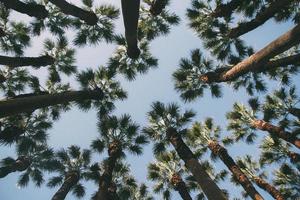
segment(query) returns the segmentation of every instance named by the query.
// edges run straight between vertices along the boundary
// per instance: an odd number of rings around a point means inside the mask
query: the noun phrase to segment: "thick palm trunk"
[[[55,61],[56,60],[52,57],[47,55],[43,56],[35,57],[14,57],[4,56],[0,56],[0,64],[9,66],[13,68],[15,67],[28,66],[32,66],[37,67],[50,65],[54,63]]]
[[[298,108],[290,108],[289,111],[289,113],[293,115],[299,119],[300,121],[300,109]]]
[[[223,162],[232,173],[234,177],[242,186],[246,192],[252,199],[259,200],[263,200],[263,197],[257,192],[255,188],[247,177],[242,171],[232,158],[228,153],[227,150],[216,142],[214,141],[210,141],[208,144],[209,149],[213,152],[213,154],[217,155]]]
[[[115,192],[110,191],[110,187],[114,188],[114,185],[112,181],[113,172],[114,170],[121,151],[120,146],[118,142],[112,142],[109,146],[108,153],[109,157],[107,161],[107,163],[105,163],[105,169],[101,177],[100,178],[98,191],[96,195],[96,199],[94,200],[114,200],[113,197],[115,194]]]
[[[254,177],[254,180],[257,185],[258,186],[262,189],[269,193],[274,199],[279,200],[283,200],[285,199],[279,191],[273,186],[268,183],[264,180],[258,177]]]
[[[238,8],[238,7],[241,3],[241,1],[239,0],[231,0],[231,1],[225,4],[221,4],[217,6],[212,14],[212,17],[227,17],[231,16],[231,15],[236,8]]]
[[[283,130],[281,127],[275,126],[263,120],[255,119],[252,123],[251,125],[256,128],[263,131],[266,131],[272,135],[282,139],[294,145],[298,148],[300,148],[300,139],[297,138],[297,136],[289,132]]]
[[[138,39],[137,34],[138,26],[139,12],[140,4],[140,0],[133,0],[127,1],[129,0],[121,0],[122,7],[122,11],[125,29],[125,35],[128,48],[127,49],[127,53],[130,58],[138,58],[140,53],[140,51],[138,47]]]
[[[175,190],[179,193],[183,200],[192,200],[192,197],[190,195],[185,183],[182,179],[182,178],[179,174],[175,173],[172,176],[171,180],[170,181],[173,186],[174,186]]]
[[[86,91],[70,91],[54,94],[50,94],[38,95],[30,97],[26,97],[13,99],[4,100],[0,101],[0,118],[1,118],[20,113],[29,112],[33,111],[37,109],[43,108],[60,104],[66,104],[70,102],[91,99],[97,100],[102,98],[103,94],[101,90],[88,90]]]
[[[168,2],[168,0],[155,0],[151,5],[150,11],[153,16],[157,16],[157,15],[161,14],[161,13],[166,6]]]
[[[225,82],[232,81],[247,73],[252,72],[260,71],[267,68],[266,65],[271,64],[270,59],[283,52],[289,49],[300,42],[300,23],[291,30],[281,36],[259,51],[248,58],[244,60],[228,70],[223,71],[219,73],[214,71],[210,72],[204,74],[199,77],[202,82],[206,83],[221,82]]]
[[[0,178],[3,178],[9,174],[17,171],[22,172],[20,171],[25,171],[31,164],[31,162],[29,158],[25,156],[20,156],[12,165],[3,167],[0,168]]]
[[[64,182],[57,192],[54,195],[51,200],[64,200],[67,195],[72,188],[73,187],[76,185],[79,180],[79,176],[78,173],[74,172],[69,174],[65,177],[65,178]]]
[[[283,9],[285,9],[293,2],[295,2],[295,0],[278,0],[272,3],[271,3],[269,7],[263,9],[259,12],[258,13],[255,18],[248,22],[244,22],[240,24],[236,27],[231,29],[228,34],[229,37],[232,38],[237,38],[253,30],[262,25],[271,18],[278,12]]]
[[[48,16],[48,12],[43,5],[36,4],[32,3],[25,3],[21,1],[17,0],[0,0],[5,6],[6,7],[14,10],[21,13],[29,15],[29,16],[38,18],[43,19],[47,17]]]
[[[96,25],[98,20],[98,18],[96,14],[90,11],[87,11],[83,9],[73,5],[64,0],[48,0],[52,3],[58,7],[59,7],[62,12],[67,15],[71,15],[76,17],[84,21],[89,25]]]
[[[171,128],[169,128],[166,133],[168,139],[174,147],[180,158],[184,161],[186,166],[193,175],[199,185],[206,196],[209,200],[225,200],[226,198],[222,191],[210,177],[198,161],[193,153],[185,143],[175,129]]]

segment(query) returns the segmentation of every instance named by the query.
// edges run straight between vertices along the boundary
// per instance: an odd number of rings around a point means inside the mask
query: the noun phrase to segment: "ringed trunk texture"
[[[119,157],[121,150],[118,142],[113,142],[109,145],[108,152],[109,157],[108,159],[106,165],[105,163],[105,168],[103,173],[100,178],[98,191],[96,195],[96,200],[114,200],[112,196],[116,195],[114,182],[113,184],[112,180],[113,172],[117,161]]]
[[[168,2],[168,0],[157,0],[153,1],[153,2],[151,6],[150,11],[153,16],[157,16],[157,15],[161,14],[161,13],[166,6]]]
[[[184,161],[186,166],[193,175],[199,185],[206,196],[209,200],[225,200],[226,198],[224,194],[220,188],[217,185],[210,177],[204,169],[196,158],[192,151],[189,148],[184,142],[180,136],[174,128],[168,128],[167,133],[166,131],[167,137],[170,142],[174,147],[180,158]]]
[[[0,178],[3,178],[9,174],[17,171],[22,172],[20,171],[25,171],[31,164],[31,162],[29,158],[25,156],[19,156],[12,165],[0,168]]]
[[[228,34],[229,37],[232,38],[237,38],[253,30],[262,25],[271,18],[278,12],[283,9],[287,8],[291,3],[295,1],[296,0],[278,0],[270,4],[270,6],[264,9],[263,9],[259,12],[258,13],[255,18],[248,22],[245,22],[240,24],[236,27],[231,29]]]
[[[281,127],[275,126],[269,123],[264,121],[264,120],[255,119],[252,123],[251,125],[256,128],[263,131],[266,131],[271,134],[288,142],[294,145],[298,148],[300,148],[300,139],[295,136],[296,135],[289,133],[291,132],[284,131]]]
[[[12,67],[12,68],[24,66],[31,66],[38,67],[45,66],[49,65],[54,64],[55,60],[53,57],[46,55],[45,56],[33,57],[16,57],[0,56],[0,64],[2,65],[6,65]]]
[[[87,11],[72,4],[71,4],[64,0],[48,0],[52,3],[58,7],[63,13],[67,15],[71,15],[80,19],[84,21],[89,25],[96,25],[98,21],[98,18],[96,14],[90,11]]]
[[[174,186],[175,190],[179,193],[183,200],[192,200],[192,197],[190,195],[185,183],[182,179],[182,178],[179,174],[175,173],[174,175],[173,173],[171,180],[170,180],[172,185]]]
[[[221,82],[225,82],[232,81],[247,73],[252,72],[259,71],[263,70],[267,68],[268,69],[267,65],[272,65],[279,63],[275,61],[268,61],[273,58],[277,55],[284,52],[300,42],[300,23],[292,29],[281,36],[256,53],[244,60],[228,70],[224,71],[220,73],[214,72],[208,72],[204,74],[199,77],[202,82],[206,83]],[[287,61],[292,61],[290,60],[284,60]],[[295,60],[292,62],[296,62]]]
[[[258,186],[262,189],[268,192],[274,199],[279,200],[283,200],[285,199],[282,195],[275,187],[268,183],[264,180],[259,177],[254,177],[254,180],[257,185]]]
[[[29,112],[33,111],[37,109],[43,108],[60,104],[66,104],[70,102],[91,99],[97,100],[102,98],[103,94],[101,90],[89,90],[85,91],[70,91],[54,94],[50,94],[38,95],[30,97],[26,97],[13,99],[3,100],[0,101],[0,118],[1,118],[13,115],[20,113]]]
[[[231,16],[231,15],[235,9],[239,8],[238,7],[241,3],[241,1],[239,0],[231,0],[231,1],[225,4],[221,4],[217,6],[212,14],[212,17],[227,17]]]
[[[300,120],[300,109],[298,108],[291,108],[290,110],[289,108],[289,113],[296,117]]]
[[[214,141],[210,141],[208,144],[209,149],[213,152],[213,154],[217,155],[223,162],[232,173],[235,178],[242,186],[246,192],[252,199],[257,200],[263,200],[263,197],[257,192],[255,188],[247,177],[242,171],[229,154],[225,148]]]
[[[71,189],[71,188],[75,186],[79,180],[79,176],[77,172],[73,172],[69,174],[68,174],[65,178],[64,182],[57,192],[54,195],[51,200],[64,200],[67,195]]]
[[[47,17],[49,13],[48,12],[43,5],[36,4],[32,3],[25,3],[21,1],[17,0],[0,0],[4,5],[6,7],[10,9],[12,9],[18,12],[29,15],[29,16],[34,17],[41,19],[43,19]]]

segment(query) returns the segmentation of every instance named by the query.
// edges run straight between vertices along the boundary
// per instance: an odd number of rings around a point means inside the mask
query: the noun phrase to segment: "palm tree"
[[[157,15],[161,14],[161,13],[165,7],[169,4],[169,0],[154,0],[151,5],[150,11],[153,16],[157,16]]]
[[[112,183],[112,175],[116,165],[117,161],[124,157],[126,151],[140,155],[142,152],[142,145],[148,143],[147,138],[138,132],[139,126],[135,123],[134,123],[129,115],[124,115],[119,118],[115,116],[108,116],[99,120],[98,125],[100,135],[99,139],[93,141],[92,146],[93,149],[100,153],[107,149],[108,157],[105,161],[104,170],[100,178],[98,191],[96,195],[96,199],[107,199],[111,198],[109,194],[108,189]]]
[[[285,164],[281,166],[279,170],[275,171],[275,176],[274,185],[279,187],[280,192],[283,194],[286,199],[297,199],[300,195],[300,173],[289,166],[290,165]]]
[[[180,111],[178,105],[172,104],[166,106],[160,102],[154,102],[152,105],[152,110],[148,114],[150,123],[148,127],[144,128],[144,132],[155,142],[154,149],[154,153],[157,154],[165,150],[167,145],[172,144],[179,156],[184,162],[187,168],[193,175],[197,181],[199,185],[207,197],[211,199],[225,199],[224,195],[217,185],[213,181],[203,168],[192,151],[190,149],[185,143],[181,137],[187,132],[183,127],[188,124],[188,123],[195,114],[191,111],[187,111],[181,115],[179,112]]]
[[[6,158],[1,161],[0,176],[2,179],[9,174],[17,171],[22,173],[19,178],[18,182],[18,186],[23,187],[27,186],[31,178],[33,182],[34,182],[36,186],[40,186],[44,181],[43,175],[43,171],[52,171],[58,164],[54,158],[54,154],[53,150],[49,148],[44,144],[43,144],[30,149],[26,152],[20,152],[17,159],[9,157]]]
[[[177,191],[180,195],[182,199],[187,200],[193,200],[190,194],[186,184],[183,179],[184,171],[184,167],[174,151],[170,152],[166,152],[157,156],[155,161],[148,165],[148,178],[151,180],[157,182],[154,188],[154,192],[162,192],[164,199],[170,199],[171,194],[170,189]]]
[[[277,200],[281,200],[285,199],[281,193],[272,185],[265,180],[267,178],[265,174],[266,173],[260,173],[259,175],[255,175],[258,174],[260,170],[260,166],[258,164],[251,156],[248,155],[243,158],[244,159],[239,159],[237,162],[240,167],[245,174],[258,186],[262,189],[269,193],[273,198]]]
[[[257,118],[255,111],[247,109],[244,105],[237,103],[235,103],[233,107],[233,111],[227,113],[227,117],[229,120],[228,130],[233,130],[235,135],[236,135],[236,139],[240,139],[246,137],[248,141],[253,141],[253,139],[256,135],[253,131],[253,129],[256,129],[267,132],[273,137],[282,139],[294,145],[298,148],[300,148],[300,140],[296,135],[284,130],[284,129],[278,126],[276,126],[270,123],[263,120]]]
[[[55,157],[59,163],[56,167],[55,171],[59,172],[57,175],[50,178],[48,182],[47,186],[52,188],[55,187],[60,186],[59,190],[53,195],[52,200],[64,200],[68,193],[72,191],[74,195],[78,198],[82,198],[85,194],[85,189],[81,182],[83,180],[88,180],[92,172],[90,170],[92,166],[90,162],[91,162],[91,154],[90,150],[84,149],[80,152],[80,147],[72,145],[67,150],[63,149],[55,153]]]
[[[219,144],[218,140],[220,136],[220,126],[215,126],[213,121],[211,118],[207,118],[204,123],[194,123],[193,127],[189,133],[189,141],[194,147],[199,148],[203,148],[208,147],[213,154],[221,159],[222,161],[232,173],[234,177],[252,199],[264,199],[256,190],[246,175],[242,171],[229,154],[226,148]]]
[[[130,198],[133,200],[154,200],[154,199],[151,194],[150,195],[147,187],[145,184],[142,184],[136,187],[132,187],[132,190]]]

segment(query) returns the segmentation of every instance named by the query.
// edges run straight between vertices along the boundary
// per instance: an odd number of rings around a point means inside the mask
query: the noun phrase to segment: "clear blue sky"
[[[128,99],[122,102],[118,102],[114,114],[119,115],[125,113],[129,113],[135,121],[142,126],[146,125],[147,120],[146,115],[150,108],[151,103],[158,100],[166,103],[171,102],[177,102],[184,108],[193,108],[197,113],[195,120],[201,120],[207,117],[213,117],[218,124],[225,126],[225,113],[231,109],[233,103],[237,101],[245,102],[249,99],[244,91],[234,92],[226,85],[224,85],[224,97],[219,99],[214,99],[208,94],[192,103],[185,104],[179,99],[179,95],[175,90],[171,76],[178,66],[180,58],[188,56],[190,51],[195,48],[201,48],[201,42],[192,31],[188,28],[185,16],[185,10],[189,5],[189,1],[177,1],[173,0],[170,9],[176,12],[182,19],[180,25],[173,28],[168,36],[159,38],[151,43],[151,51],[155,57],[159,58],[159,68],[151,70],[145,75],[139,75],[135,81],[129,82],[120,77],[122,85],[128,92]],[[56,149],[74,144],[78,145],[84,148],[88,148],[92,139],[97,138],[96,121],[96,115],[94,111],[84,113],[80,111],[74,106],[71,111],[65,113],[49,132],[50,138],[49,144]],[[19,189],[16,185],[18,173],[14,173],[0,180],[0,200],[49,199],[57,189],[49,189],[44,186],[37,188],[31,184],[27,188]],[[77,48],[77,63],[79,70],[88,67],[96,68],[101,65],[105,65],[108,58],[116,46],[111,45],[101,44],[96,47]],[[257,50],[280,35],[292,27],[291,23],[275,24],[271,21],[263,26],[252,32],[244,36],[245,40]],[[147,163],[153,160],[151,145],[144,149],[144,155],[140,157],[129,156],[128,163],[131,165],[133,173],[139,181],[145,181]],[[42,38],[49,36],[45,35],[34,42],[32,47],[25,53],[32,56],[40,53]],[[1,158],[8,156],[14,156],[14,149],[2,146],[0,146]],[[230,153],[234,156],[241,155],[246,152],[242,146],[237,145],[230,149]],[[98,188],[92,184],[86,184],[87,193],[84,199],[89,199],[91,195]],[[117,23],[117,30],[122,32],[123,26],[120,20]],[[47,72],[39,70],[38,74],[45,77]],[[69,194],[66,199],[70,200],[76,198]],[[114,0],[113,3],[120,7],[119,0]],[[25,16],[14,14],[18,20]],[[110,1],[104,1],[96,0],[97,4]],[[96,156],[95,160],[101,160],[103,157]],[[277,88],[279,85],[273,84],[273,88]],[[256,150],[251,153],[255,157]],[[174,195],[174,199],[179,199],[179,197]],[[230,186],[222,186],[226,188],[230,188]],[[222,164],[217,166],[225,167]]]

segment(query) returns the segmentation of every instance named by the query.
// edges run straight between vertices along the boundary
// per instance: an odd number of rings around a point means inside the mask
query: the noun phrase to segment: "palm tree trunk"
[[[255,29],[263,24],[268,20],[273,17],[276,13],[283,9],[285,9],[293,2],[295,2],[295,0],[278,0],[272,3],[271,3],[269,7],[263,9],[259,12],[258,13],[255,18],[248,22],[244,22],[240,24],[236,27],[231,29],[228,34],[229,37],[232,38],[237,38]]]
[[[264,121],[264,120],[255,119],[252,123],[251,125],[256,128],[260,130],[269,132],[270,134],[282,139],[294,145],[298,148],[300,148],[300,139],[298,139],[296,135],[293,134],[283,130],[281,127],[275,126],[269,123]]]
[[[64,0],[48,0],[52,3],[58,7],[59,7],[62,12],[67,15],[71,15],[76,17],[84,21],[89,25],[96,25],[98,21],[98,18],[96,14],[90,11],[87,11],[83,9],[73,5]]]
[[[37,67],[50,65],[54,63],[55,61],[56,60],[52,57],[47,55],[43,56],[35,57],[14,57],[4,56],[0,56],[0,64],[2,65],[6,65],[15,68],[15,67],[26,66],[32,66]]]
[[[296,117],[300,120],[300,109],[298,108],[291,108],[287,111]]]
[[[226,149],[222,146],[218,144],[218,143],[214,141],[210,141],[208,144],[209,149],[216,155],[219,157],[232,173],[234,177],[242,186],[247,193],[252,199],[259,200],[263,200],[263,197],[257,192],[255,188],[247,177],[241,170],[239,167],[228,153]]]
[[[204,169],[196,158],[192,151],[189,148],[184,142],[180,136],[174,128],[168,128],[167,133],[166,131],[167,137],[170,142],[174,147],[180,158],[184,161],[186,166],[193,175],[196,180],[204,193],[209,200],[225,200],[226,198],[223,192],[210,177]]]
[[[1,118],[20,113],[29,112],[33,111],[37,109],[43,108],[60,104],[66,104],[70,102],[83,100],[90,99],[98,100],[102,98],[103,94],[101,90],[89,90],[83,91],[85,90],[81,91],[70,91],[53,94],[35,95],[37,96],[19,98],[13,99],[4,100],[0,101],[0,118]]]
[[[192,200],[192,197],[190,195],[185,183],[182,179],[182,178],[179,174],[175,173],[172,176],[171,180],[170,181],[173,186],[174,186],[175,190],[179,193],[183,200]]]
[[[224,82],[232,81],[247,73],[252,72],[260,71],[266,68],[265,66],[271,63],[270,59],[281,53],[282,53],[300,42],[300,23],[291,30],[284,34],[256,53],[252,55],[248,58],[244,60],[228,70],[224,71],[220,73],[214,71],[205,73],[199,77],[201,81],[205,83]]]
[[[139,55],[138,42],[138,38],[137,34],[138,28],[139,10],[140,6],[140,0],[130,0],[132,1],[125,0],[121,0],[123,18],[124,22],[125,29],[125,33],[126,41],[128,46],[127,53],[130,58],[137,58]]]
[[[259,177],[254,177],[254,180],[257,185],[258,186],[262,189],[268,192],[274,199],[279,200],[283,200],[285,199],[279,191],[273,186],[268,183],[264,180]]]
[[[43,5],[36,4],[32,3],[25,3],[21,1],[17,0],[0,0],[4,5],[6,7],[10,9],[12,9],[18,12],[29,15],[29,16],[38,18],[43,19],[47,17],[48,16],[48,12]]]
[[[71,189],[71,188],[75,186],[79,180],[79,176],[78,173],[74,172],[69,174],[65,177],[65,180],[61,187],[59,189],[54,195],[51,200],[64,200],[67,195]]]
[[[156,16],[160,14],[163,10],[167,4],[168,2],[168,0],[155,0],[151,5],[150,11],[153,16]]]
[[[231,16],[231,15],[236,8],[238,8],[238,7],[241,3],[241,1],[239,0],[231,0],[231,1],[225,4],[221,4],[217,6],[211,16],[214,17],[227,17]]]
[[[0,178],[3,178],[9,174],[14,172],[19,171],[19,172],[24,171],[31,165],[31,161],[28,157],[24,156],[19,156],[12,165],[3,167],[0,168]]]

